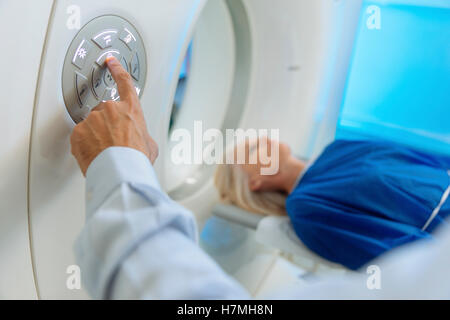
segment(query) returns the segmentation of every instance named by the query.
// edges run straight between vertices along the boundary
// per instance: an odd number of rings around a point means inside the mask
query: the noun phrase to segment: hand
[[[90,114],[87,119],[77,125],[73,131],[71,138],[72,152],[78,162],[83,175],[86,175],[89,166],[92,162],[101,152],[110,147],[127,147],[135,149],[144,153],[153,164],[158,155],[158,147],[156,143],[150,136],[147,129],[142,109],[140,105],[139,99],[129,73],[125,70],[116,58],[112,57],[107,59],[106,63],[117,85],[121,101],[109,101],[100,103]]]

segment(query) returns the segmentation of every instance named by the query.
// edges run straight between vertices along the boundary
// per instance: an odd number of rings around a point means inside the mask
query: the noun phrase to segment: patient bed
[[[332,276],[340,276],[352,271],[322,258],[307,248],[296,235],[288,217],[264,216],[252,213],[230,205],[217,204],[212,210],[213,216],[207,223],[201,235],[200,244],[207,253],[218,262],[225,271],[242,283],[255,298],[262,298],[280,289],[290,285],[305,286],[325,277]]]
[[[320,268],[344,269],[344,267],[326,260],[317,255],[306,247],[297,236],[288,217],[270,216],[264,216],[246,211],[234,206],[219,204],[213,208],[213,215],[232,223],[255,230],[255,239],[262,244],[279,250],[281,254],[289,260],[312,272],[316,271]]]

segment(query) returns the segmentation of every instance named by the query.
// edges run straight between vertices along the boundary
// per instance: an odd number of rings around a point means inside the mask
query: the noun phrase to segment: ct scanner
[[[300,157],[310,158],[333,139],[361,6],[361,0],[135,0],[39,0],[0,0],[0,19],[3,31],[0,68],[2,76],[0,89],[2,102],[0,131],[2,138],[0,153],[0,299],[76,299],[88,297],[84,290],[69,290],[66,285],[68,268],[75,264],[72,248],[73,243],[84,223],[84,180],[70,151],[69,137],[74,126],[93,105],[83,105],[88,108],[75,114],[69,111],[76,98],[74,73],[82,73],[96,64],[93,56],[86,62],[88,66],[80,70],[71,60],[83,38],[96,50],[96,57],[105,51],[92,40],[91,36],[128,26],[139,41],[139,48],[128,52],[124,42],[118,45],[128,60],[137,51],[141,62],[141,77],[134,82],[140,86],[140,96],[150,131],[162,150],[156,169],[163,187],[171,196],[194,212],[201,228],[207,221],[216,202],[212,179],[213,168],[200,166],[173,167],[170,160],[169,124],[180,71],[188,48],[192,42],[189,77],[183,102],[174,126],[191,130],[193,121],[201,119],[207,128],[280,128],[280,139],[289,143]],[[96,17],[121,17],[117,25],[107,19],[98,24]],[[84,27],[91,23],[88,33]]]

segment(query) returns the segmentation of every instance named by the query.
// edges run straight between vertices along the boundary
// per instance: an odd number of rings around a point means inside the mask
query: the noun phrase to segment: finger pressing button
[[[120,62],[121,56],[121,55],[119,51],[117,50],[111,50],[104,52],[96,61],[96,62],[100,67],[104,67],[106,59],[113,56],[119,60]]]

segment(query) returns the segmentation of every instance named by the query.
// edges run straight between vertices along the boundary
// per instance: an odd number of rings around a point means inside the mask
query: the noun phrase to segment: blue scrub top
[[[431,234],[444,220],[450,213],[450,199],[443,203],[439,212],[426,229],[422,230],[434,211],[442,201],[450,183],[450,158],[422,153],[390,142],[337,140],[330,145],[306,172],[295,189],[288,197],[286,207],[294,228],[298,236],[307,247],[324,258],[354,270],[358,269],[388,250],[419,239],[432,239]]]

